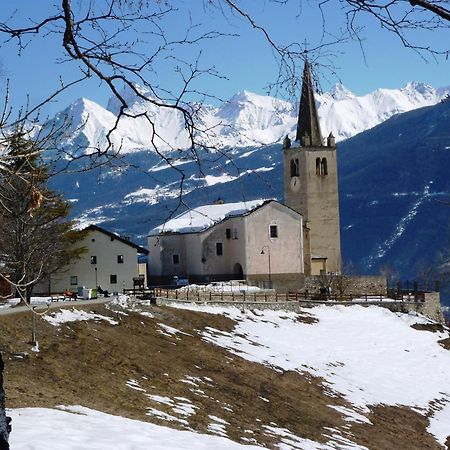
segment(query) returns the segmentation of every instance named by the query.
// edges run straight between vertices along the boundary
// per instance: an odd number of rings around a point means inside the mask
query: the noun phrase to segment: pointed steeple
[[[299,113],[298,118],[296,140],[301,141],[303,146],[322,146],[323,144],[322,136],[314,96],[310,66],[308,60],[305,60],[305,64],[304,68]],[[307,137],[306,140],[302,138]]]

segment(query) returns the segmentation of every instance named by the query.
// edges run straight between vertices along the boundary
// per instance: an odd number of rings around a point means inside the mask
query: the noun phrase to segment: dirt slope
[[[41,353],[30,353],[31,314],[19,314],[0,318],[0,344],[6,364],[5,383],[8,407],[48,407],[77,404],[105,412],[182,429],[193,429],[202,433],[215,432],[210,426],[213,415],[227,422],[222,426],[230,438],[243,443],[250,442],[273,448],[280,440],[266,426],[285,428],[296,436],[324,443],[334,434],[336,443],[348,439],[372,449],[434,449],[441,448],[426,431],[427,419],[410,409],[380,406],[375,408],[369,418],[372,424],[348,423],[338,411],[329,406],[348,406],[344,400],[330,393],[319,379],[306,374],[272,368],[250,362],[202,340],[198,334],[207,326],[228,332],[234,328],[233,321],[222,316],[162,307],[147,307],[152,317],[124,310],[117,306],[83,306],[85,310],[112,317],[119,325],[112,325],[104,321],[72,322],[56,327],[38,318],[37,335]],[[185,407],[191,405],[191,414],[183,413],[176,405]],[[171,334],[167,327],[173,327],[184,333]],[[21,357],[20,352],[27,352],[27,356]]]

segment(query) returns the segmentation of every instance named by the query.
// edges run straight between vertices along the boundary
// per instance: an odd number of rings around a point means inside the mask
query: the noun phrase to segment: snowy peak
[[[405,87],[400,90],[408,95],[410,95],[415,98],[421,97],[433,99],[438,95],[436,90],[431,85],[415,81],[408,83]]]
[[[339,83],[337,83],[330,89],[329,94],[331,98],[337,101],[343,101],[341,100],[351,99],[355,98],[355,94],[346,88],[343,84]]]
[[[138,96],[135,91],[132,90],[130,86],[126,85],[123,89],[119,91],[119,95],[122,97],[127,104],[129,108],[138,103],[143,103],[143,99]],[[113,95],[109,100],[106,109],[115,115],[118,114],[122,105],[118,99]],[[153,97],[151,94],[150,90],[135,83],[134,87],[140,94],[144,95],[149,98]]]
[[[200,133],[197,137],[198,141],[220,148],[227,147],[261,146],[279,142],[287,134],[293,136],[296,126],[298,106],[269,96],[265,96],[242,90],[218,107],[207,105],[192,105],[192,110],[197,111],[199,129],[209,130],[207,136]],[[341,84],[336,84],[328,93],[316,94],[316,98],[323,135],[327,135],[332,131],[338,141],[348,138],[375,126],[394,115],[425,106],[436,104],[450,93],[450,87],[436,89],[427,84],[413,81],[400,89],[380,89],[363,96],[357,96]],[[113,147],[124,152],[153,149],[155,143],[161,151],[187,148],[190,144],[181,114],[173,108],[161,108],[141,98],[127,86],[121,93],[128,105],[128,112],[132,114],[146,113],[153,123],[155,128],[143,117],[136,119],[126,117],[121,120],[117,129],[110,135]],[[106,136],[113,127],[120,107],[119,101],[115,98],[111,98],[106,109],[89,100],[83,98],[78,100],[54,119],[59,120],[65,114],[72,118],[74,135],[66,142],[71,146],[80,135],[87,140],[86,148],[108,145]],[[138,90],[151,99],[151,93],[145,87],[137,86]],[[152,144],[151,138],[154,130],[158,135]]]

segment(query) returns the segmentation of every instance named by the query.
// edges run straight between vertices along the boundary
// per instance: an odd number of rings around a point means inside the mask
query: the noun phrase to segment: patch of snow
[[[111,305],[117,305],[123,308],[127,308],[129,306],[129,302],[130,298],[127,295],[119,293],[118,296],[114,296],[110,302]]]
[[[170,397],[155,395],[150,395],[150,393],[147,397],[156,402],[169,405],[172,406],[174,402],[173,401]]]
[[[417,214],[420,206],[423,204],[426,199],[430,197],[430,187],[433,182],[431,180],[424,188],[422,195],[415,201],[407,215],[402,218],[399,222],[391,237],[390,237],[379,245],[374,255],[371,255],[368,259],[367,263],[368,267],[372,267],[376,260],[383,258],[385,255],[400,238],[405,231],[407,226]]]
[[[213,415],[209,415],[208,417],[212,420],[218,423],[224,424],[225,425],[230,423],[226,421],[225,420]]]
[[[184,378],[179,380],[179,381],[183,383],[192,385],[196,387],[198,387],[198,383],[199,383],[203,382],[201,378],[188,375],[187,374]]]
[[[280,438],[280,443],[278,446],[280,450],[292,450],[296,449],[313,450],[327,450],[331,448],[327,445],[319,444],[316,442],[296,436],[287,429],[271,426],[266,425],[262,427],[266,430],[268,435],[275,436]]]
[[[141,388],[139,383],[137,380],[133,379],[129,379],[126,383],[126,385],[132,389],[143,392],[146,392],[145,389]]]
[[[343,406],[329,405],[327,405],[331,408],[345,415],[345,420],[350,422],[363,423],[372,424],[370,420],[367,417],[352,409],[347,408]]]
[[[147,408],[147,413],[145,414],[159,419],[173,422],[177,422],[187,426],[190,424],[184,419],[181,419],[177,417],[162,411],[158,410],[154,408]]]
[[[108,449],[123,450],[211,450],[260,450],[260,447],[243,445],[221,437],[187,431],[181,431],[145,422],[120,417],[100,412],[79,406],[66,407],[62,410],[39,408],[25,408],[9,410],[8,414],[13,418],[14,430],[10,437],[11,448],[15,450],[75,450],[79,449],[100,450]]]
[[[172,335],[181,334],[188,336],[192,336],[190,334],[183,332],[182,331],[164,324],[162,323],[158,323],[158,324],[168,335]]]
[[[427,431],[434,435],[439,443],[444,447],[447,439],[450,434],[449,426],[450,422],[450,396],[445,401],[444,405],[436,412],[430,417],[429,421],[429,425]]]
[[[204,179],[207,186],[212,186],[216,184],[220,184],[225,183],[232,181],[234,181],[237,177],[226,174],[222,174],[224,175],[218,176],[206,175]]]
[[[42,316],[47,322],[54,326],[58,326],[62,324],[70,322],[83,321],[87,321],[91,320],[98,321],[104,320],[112,325],[118,325],[118,322],[114,320],[109,317],[81,310],[77,310],[74,308],[71,310],[65,309],[57,312],[53,312]]]
[[[374,306],[322,306],[308,309],[308,314],[317,319],[317,323],[307,324],[294,320],[298,316],[293,312],[259,311],[257,315],[230,307],[215,307],[204,305],[177,305],[189,309],[225,314],[237,322],[232,333],[215,332],[212,327],[204,331],[203,336],[206,341],[214,343],[248,360],[284,369],[310,373],[323,379],[330,390],[345,397],[360,412],[351,414],[354,419],[365,420],[359,415],[368,412],[371,405],[404,405],[430,414],[430,427],[439,436],[450,435],[450,409],[447,405],[438,410],[432,406],[437,402],[444,403],[450,398],[450,353],[436,342],[449,333],[427,333],[411,328],[413,324],[427,320],[422,317],[411,314],[393,313],[386,309]],[[420,384],[420,389],[416,388],[419,380],[427,380]]]
[[[172,408],[173,412],[174,412],[183,416],[191,416],[191,415],[195,414],[195,410],[199,408],[198,407],[189,402],[181,402],[176,404],[176,406]]]
[[[213,434],[215,434],[223,437],[227,437],[228,436],[224,425],[219,424],[215,423],[209,423],[207,429]]]

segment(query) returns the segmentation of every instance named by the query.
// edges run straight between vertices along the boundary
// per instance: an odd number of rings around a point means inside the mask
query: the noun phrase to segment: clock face
[[[300,189],[300,180],[298,176],[295,176],[291,178],[290,186],[293,191],[298,192]]]

